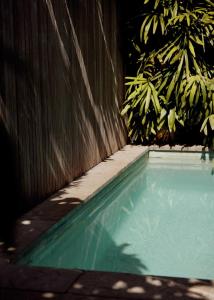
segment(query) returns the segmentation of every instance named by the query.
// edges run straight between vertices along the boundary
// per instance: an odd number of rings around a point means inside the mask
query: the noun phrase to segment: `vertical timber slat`
[[[19,182],[26,200],[25,207],[29,208],[39,202],[125,145],[127,137],[124,125],[119,113],[123,98],[123,79],[122,60],[118,35],[119,29],[118,14],[116,0],[43,0],[39,1],[35,0],[1,0],[1,18],[0,22],[1,42],[3,49],[9,48],[11,55],[7,61],[1,60],[2,76],[0,86],[0,92],[5,104],[10,126],[10,133],[16,141],[15,145],[19,167]]]

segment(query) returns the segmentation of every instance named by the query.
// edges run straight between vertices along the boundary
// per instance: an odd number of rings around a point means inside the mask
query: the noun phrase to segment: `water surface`
[[[176,154],[150,152],[150,158],[143,157],[119,178],[108,186],[86,205],[79,209],[59,224],[58,228],[47,234],[33,250],[21,259],[20,263],[39,266],[47,266],[65,268],[74,268],[90,270],[97,270],[182,277],[192,277],[204,279],[214,279],[214,177],[212,173],[213,163],[208,157],[204,157],[200,154],[190,154],[186,153]]]

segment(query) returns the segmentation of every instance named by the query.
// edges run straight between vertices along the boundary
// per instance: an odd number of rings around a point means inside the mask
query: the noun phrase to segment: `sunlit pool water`
[[[205,279],[214,279],[214,177],[213,172],[214,162],[210,156],[199,153],[188,153],[154,152],[150,151],[115,179],[96,195],[86,204],[79,207],[57,224],[48,232],[43,237],[34,248],[29,251],[20,259],[19,263],[31,265],[107,271],[182,277],[191,277]]]

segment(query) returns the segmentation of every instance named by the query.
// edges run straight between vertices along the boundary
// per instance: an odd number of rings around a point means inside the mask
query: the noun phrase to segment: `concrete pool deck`
[[[214,281],[166,278],[117,273],[99,272],[95,271],[65,270],[39,267],[39,268],[20,266],[13,264],[17,258],[47,230],[78,205],[89,200],[97,191],[107,184],[117,176],[134,161],[138,159],[142,154],[150,150],[173,151],[188,151],[195,152],[206,151],[201,146],[191,147],[186,147],[176,146],[171,148],[168,146],[160,147],[154,146],[148,147],[127,145],[122,149],[111,156],[90,170],[80,178],[72,182],[66,187],[62,189],[19,219],[16,224],[14,240],[13,244],[7,246],[2,242],[0,242],[0,299],[87,299],[89,300],[98,299],[201,299],[214,300]]]

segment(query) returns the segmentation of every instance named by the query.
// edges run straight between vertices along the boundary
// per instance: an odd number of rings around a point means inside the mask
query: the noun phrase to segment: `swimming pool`
[[[182,277],[192,277],[204,279],[214,279],[214,186],[213,163],[207,153],[184,153],[151,151],[145,154],[93,197],[89,202],[80,206],[64,218],[45,234],[32,249],[25,253],[18,263],[36,266],[43,266],[107,271]]]

